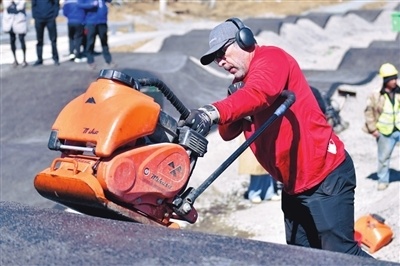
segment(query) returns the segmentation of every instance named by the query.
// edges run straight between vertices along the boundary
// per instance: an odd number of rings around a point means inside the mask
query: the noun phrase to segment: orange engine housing
[[[358,236],[360,242],[369,248],[369,252],[373,253],[377,251],[389,243],[390,243],[393,237],[393,231],[389,226],[384,223],[384,219],[378,215],[374,214],[370,214],[361,217],[356,221],[355,226],[355,232]]]
[[[124,145],[134,142],[141,137],[149,135],[155,131],[161,108],[151,97],[144,94],[121,83],[108,79],[100,78],[91,84],[85,93],[74,99],[66,105],[60,113],[52,126],[52,130],[58,132],[58,138],[61,139],[84,143],[91,143],[96,146],[95,152],[98,157],[107,157],[112,155],[115,150]]]
[[[139,91],[131,78],[123,73],[112,70],[103,70],[96,81],[91,83],[86,91],[68,103],[61,111],[53,124],[48,146],[52,150],[61,151],[61,157],[55,159],[51,165],[36,175],[34,185],[38,192],[43,196],[85,213],[103,216],[110,213],[135,221],[152,223],[153,221],[164,226],[171,226],[170,219],[176,217],[170,204],[178,194],[184,191],[190,177],[192,164],[190,156],[184,146],[174,142],[177,135],[177,121],[163,112],[160,105],[155,102],[153,98]],[[186,219],[194,223],[198,213],[193,209]]]
[[[179,145],[168,143],[161,143],[140,147],[122,152],[110,158],[99,163],[97,173],[97,177],[105,192],[118,200],[132,205],[147,204],[155,205],[167,199],[171,199],[178,194],[178,192],[184,188],[188,180],[190,172],[189,158],[185,150]]]

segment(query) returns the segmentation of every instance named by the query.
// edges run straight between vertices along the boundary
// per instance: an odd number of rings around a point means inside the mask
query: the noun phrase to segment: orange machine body
[[[179,144],[166,142],[158,143],[147,143],[144,137],[153,134],[157,130],[161,108],[152,98],[122,83],[104,78],[100,78],[89,86],[86,92],[74,99],[64,107],[56,119],[52,127],[52,133],[56,132],[58,144],[83,147],[82,149],[71,150],[60,148],[61,156],[53,161],[50,167],[45,169],[36,175],[34,185],[38,192],[45,197],[85,213],[91,214],[97,210],[101,213],[111,212],[127,219],[148,224],[155,224],[172,227],[177,225],[169,220],[174,218],[171,202],[178,193],[184,190],[190,176],[190,160],[186,150]],[[92,153],[86,151],[87,147],[92,148]],[[193,210],[193,222],[197,216]]]
[[[156,127],[160,110],[160,106],[151,97],[120,83],[105,79],[99,79],[90,85],[86,92],[73,100],[65,106],[58,116],[51,129],[58,131],[58,137],[61,139],[71,140],[79,142],[89,142],[96,146],[95,152],[97,156],[104,157],[110,156],[117,148],[130,142],[135,141],[139,138],[153,133]]]
[[[393,231],[389,226],[384,223],[384,219],[379,216],[375,214],[370,214],[361,217],[356,221],[355,226],[355,232],[358,237],[360,242],[369,248],[369,252],[373,253],[377,251],[389,243],[390,243],[393,237]]]
[[[97,175],[98,179],[105,191],[109,192],[112,196],[121,201],[134,205],[136,203],[157,205],[157,201],[173,198],[181,190],[185,187],[189,173],[189,160],[185,150],[178,145],[165,143],[140,147],[119,154],[99,164]]]

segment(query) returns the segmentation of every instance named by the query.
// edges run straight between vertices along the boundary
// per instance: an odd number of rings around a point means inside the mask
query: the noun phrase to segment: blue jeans
[[[354,238],[354,195],[356,184],[356,178],[354,165],[350,156],[346,152],[346,157],[345,161],[329,174],[324,181],[315,187],[300,194],[292,195],[282,192],[282,209],[284,213],[286,238],[287,244],[320,249],[367,257],[371,257],[359,247]]]
[[[390,169],[389,171],[390,161],[391,155],[397,142],[400,142],[400,131],[396,131],[391,134],[392,135],[386,136],[381,134],[377,139],[378,153],[378,168],[377,172],[378,180],[379,183],[389,183],[389,179]]]
[[[251,175],[250,178],[250,183],[248,189],[248,198],[251,200],[258,196],[263,200],[268,200],[272,198],[272,197],[275,193],[275,189],[276,185],[275,186],[275,181],[270,174],[266,174],[262,175]]]

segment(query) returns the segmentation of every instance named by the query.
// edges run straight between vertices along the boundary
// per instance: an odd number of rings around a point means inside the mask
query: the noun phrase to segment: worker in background
[[[390,159],[396,143],[400,142],[400,88],[397,83],[398,71],[395,66],[389,63],[384,63],[379,70],[379,74],[383,80],[383,84],[379,91],[373,93],[368,97],[366,107],[364,113],[366,122],[363,129],[377,139],[377,143],[378,169],[377,168],[378,184],[377,189],[380,191],[385,189],[389,186],[390,178]]]
[[[238,173],[241,175],[249,175],[250,179],[250,182],[244,196],[246,200],[247,199],[252,203],[260,203],[263,201],[279,201],[281,198],[281,191],[278,183],[261,165],[257,160],[254,155],[252,151],[248,148],[243,152],[239,158]],[[244,140],[244,135],[241,138],[242,143]]]

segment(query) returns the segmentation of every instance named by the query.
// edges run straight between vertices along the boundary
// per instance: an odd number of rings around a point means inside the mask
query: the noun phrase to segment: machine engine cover
[[[120,201],[130,204],[159,204],[161,200],[171,199],[177,195],[186,185],[188,181],[190,172],[190,163],[189,158],[184,148],[177,144],[165,143],[161,143],[136,148],[122,152],[105,161],[103,160],[98,167],[97,177],[106,194],[110,194]]]

